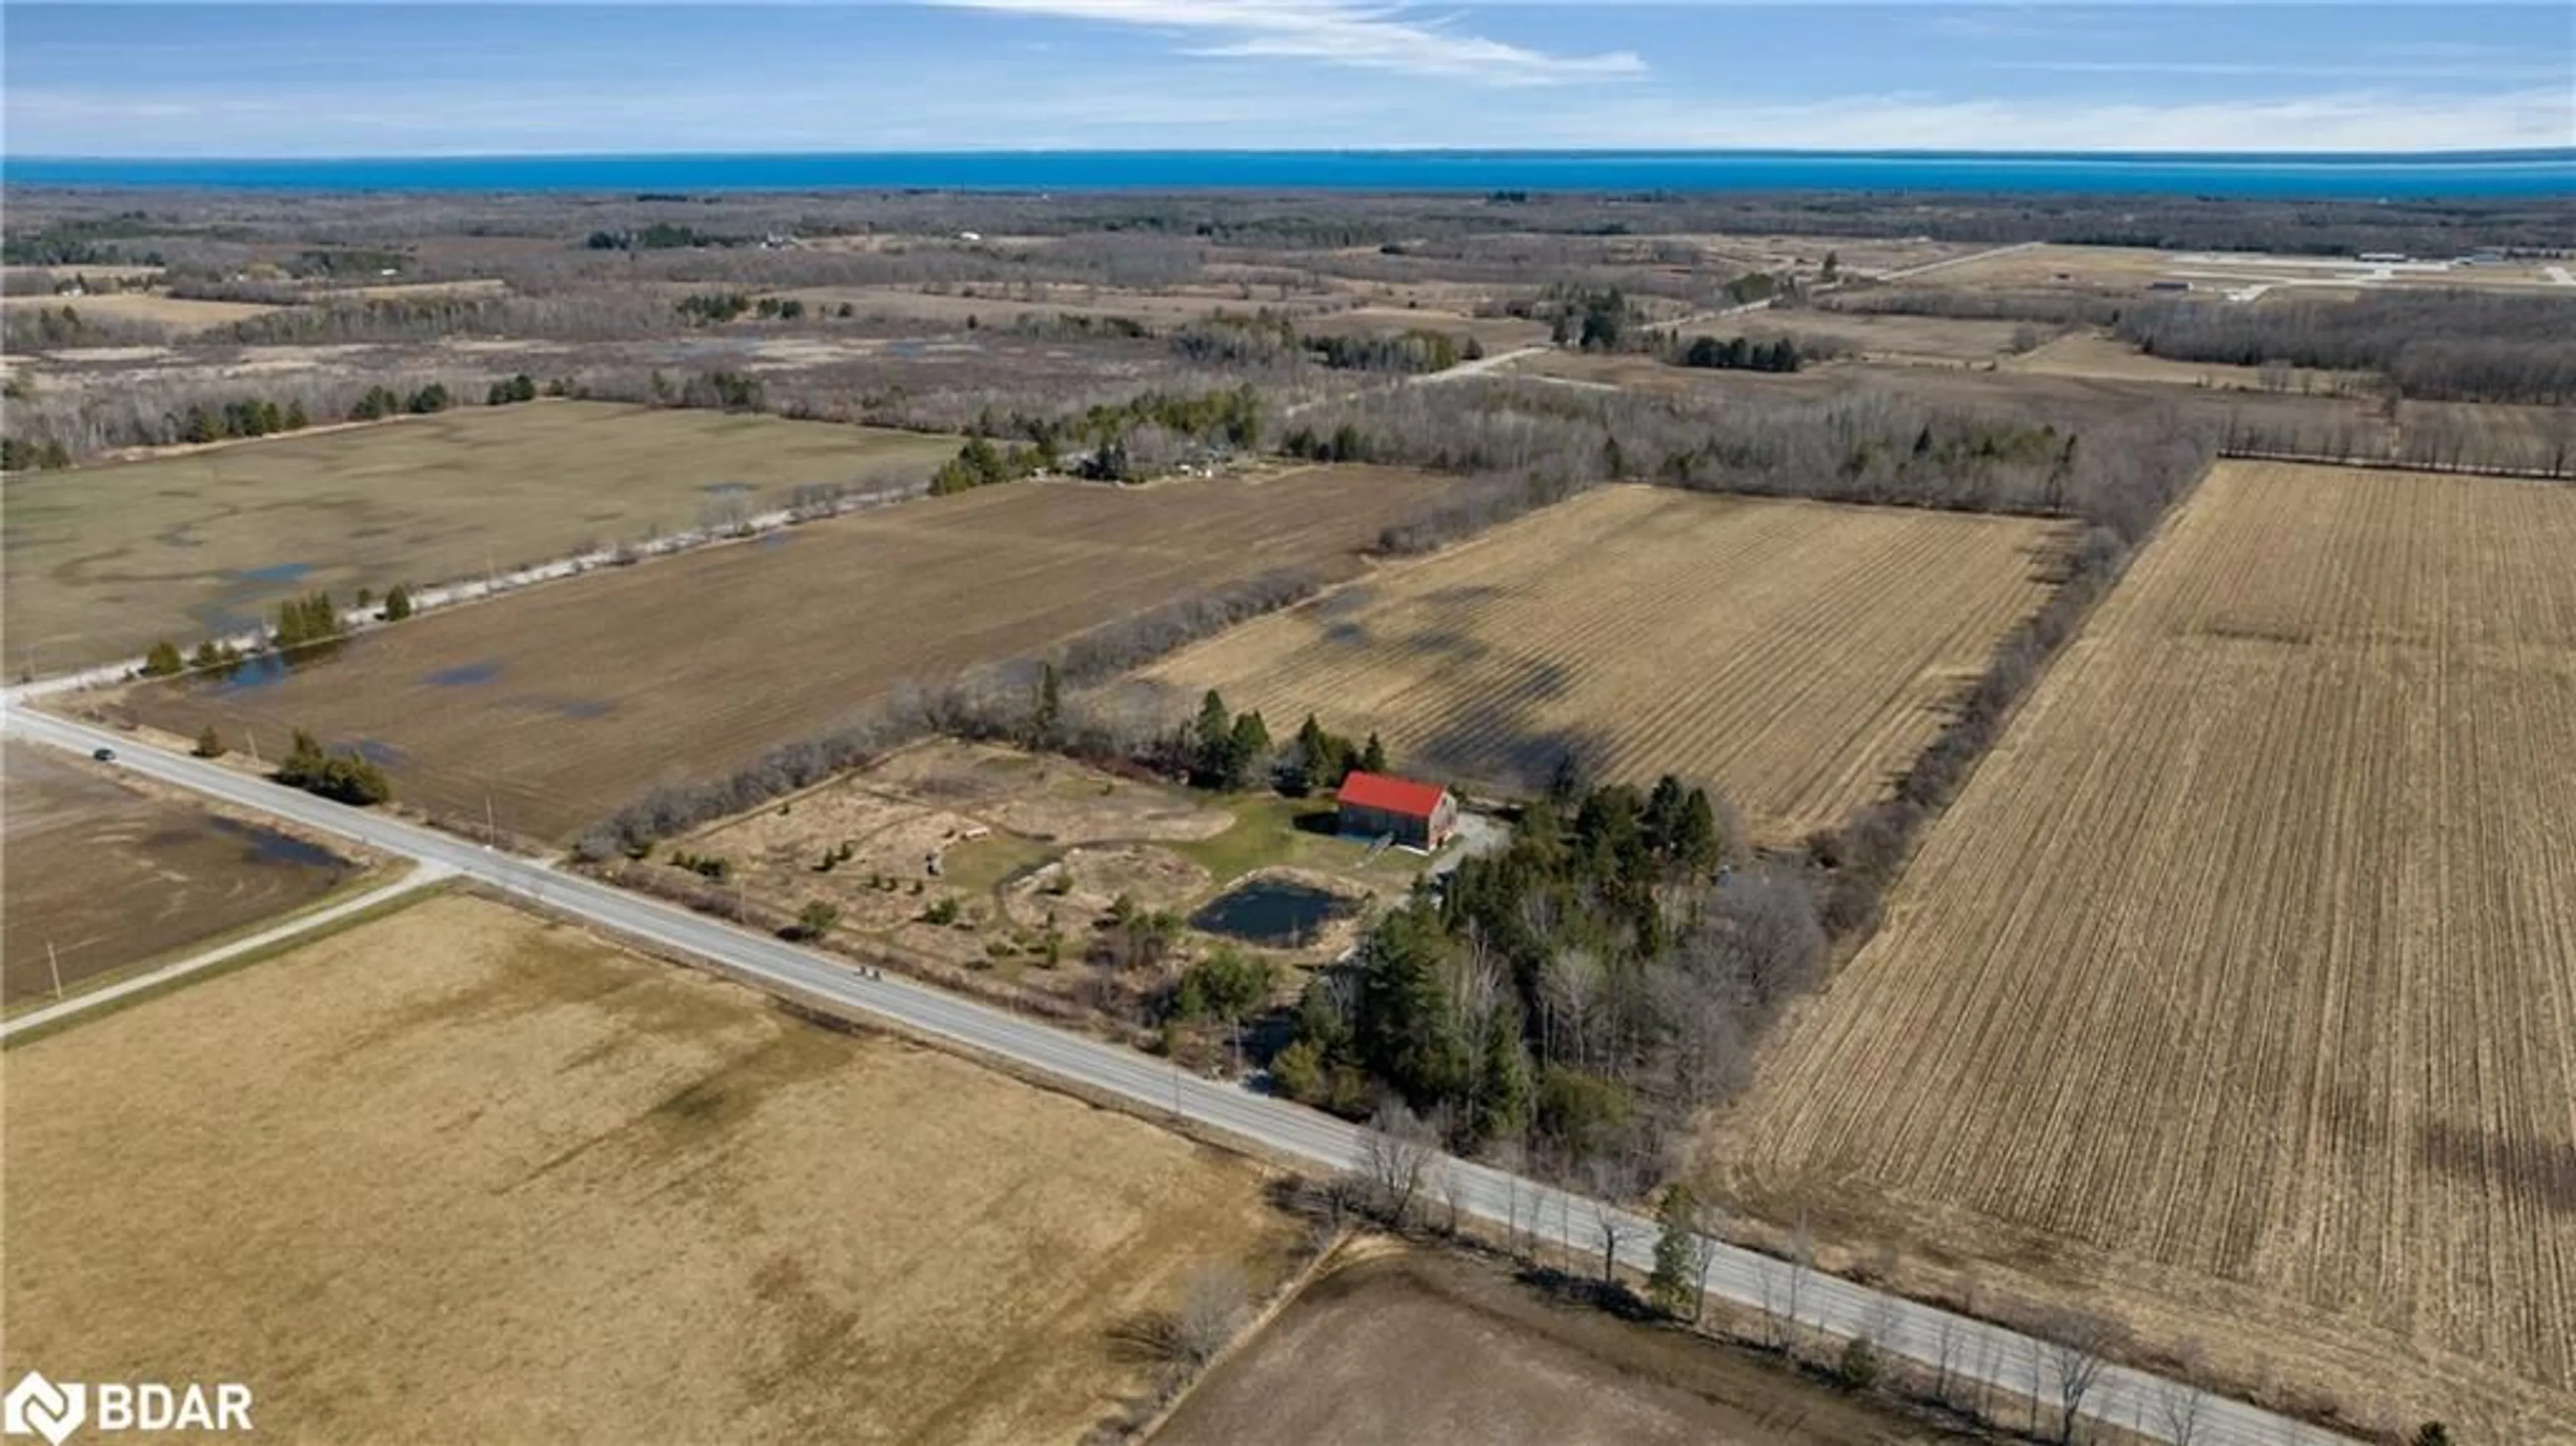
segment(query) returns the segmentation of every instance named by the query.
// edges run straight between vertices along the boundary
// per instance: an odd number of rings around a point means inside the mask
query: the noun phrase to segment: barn
[[[1346,776],[1337,792],[1338,828],[1342,833],[1376,838],[1391,835],[1397,844],[1427,851],[1438,848],[1455,828],[1458,806],[1455,797],[1439,785],[1385,775],[1354,771]]]

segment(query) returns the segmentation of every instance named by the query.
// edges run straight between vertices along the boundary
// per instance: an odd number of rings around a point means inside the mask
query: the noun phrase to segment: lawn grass
[[[1017,872],[1052,862],[1064,854],[1061,848],[1012,834],[997,831],[946,850],[941,858],[943,880],[954,887],[971,892],[989,892]]]
[[[1263,791],[1229,798],[1222,804],[1236,819],[1231,828],[1208,839],[1169,843],[1170,850],[1207,870],[1220,888],[1258,869],[1291,866],[1362,877],[1404,879],[1418,873],[1424,861],[1418,856],[1389,850],[1363,865],[1369,851],[1366,843],[1334,834],[1330,828],[1336,805],[1320,795],[1294,799]]]

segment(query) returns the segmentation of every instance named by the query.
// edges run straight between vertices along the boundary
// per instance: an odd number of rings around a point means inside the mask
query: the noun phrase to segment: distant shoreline
[[[311,158],[161,158],[10,157],[0,160],[0,181],[12,187],[289,191],[341,193],[944,191],[979,192],[1255,192],[1545,194],[1863,191],[1957,194],[2126,194],[2268,199],[2417,200],[2576,196],[2576,148],[2547,150],[2395,153],[1596,151],[1167,151],[736,153]]]

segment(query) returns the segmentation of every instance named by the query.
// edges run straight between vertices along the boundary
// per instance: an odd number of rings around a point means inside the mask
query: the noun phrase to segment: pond
[[[1267,947],[1294,948],[1308,943],[1323,926],[1356,910],[1354,902],[1340,895],[1308,885],[1279,880],[1251,880],[1240,885],[1206,904],[1189,921],[1194,928]]]

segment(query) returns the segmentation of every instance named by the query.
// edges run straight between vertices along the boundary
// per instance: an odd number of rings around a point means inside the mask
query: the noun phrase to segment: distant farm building
[[[1337,792],[1338,829],[1345,834],[1393,838],[1397,844],[1426,851],[1438,848],[1455,829],[1458,810],[1456,798],[1439,785],[1384,775],[1355,771],[1346,776]]]
[[[2190,288],[2190,282],[2175,280],[2157,280],[2149,283],[2146,289],[2151,292],[2187,292]]]

